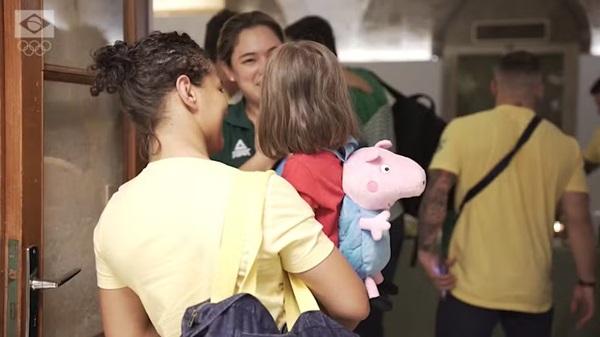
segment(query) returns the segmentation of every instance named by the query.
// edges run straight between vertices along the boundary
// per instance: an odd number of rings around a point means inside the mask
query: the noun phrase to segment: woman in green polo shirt
[[[225,64],[224,71],[232,82],[236,82],[243,95],[243,99],[239,103],[229,106],[229,110],[223,124],[223,130],[224,146],[222,151],[212,156],[213,159],[244,170],[268,170],[276,163],[262,154],[255,146],[255,131],[258,118],[261,86],[264,69],[272,51],[283,43],[283,33],[281,28],[268,14],[256,11],[236,15],[227,21],[221,31],[217,46],[218,59]]]

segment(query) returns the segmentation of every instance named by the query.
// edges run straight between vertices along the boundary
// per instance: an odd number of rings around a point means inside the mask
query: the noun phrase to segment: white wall
[[[443,108],[442,103],[443,66],[443,62],[439,61],[420,61],[418,62],[396,62],[374,63],[363,63],[347,64],[350,66],[354,66],[366,68],[373,71],[386,82],[394,87],[404,94],[409,95],[417,93],[425,93],[432,97],[436,104],[436,111],[438,115],[442,115]]]
[[[600,57],[587,55],[583,55],[579,57],[579,78],[577,104],[577,138],[585,144],[589,141],[595,128],[600,126],[600,117],[597,112],[597,109],[588,91],[596,79],[600,78]]]
[[[596,79],[600,77],[600,57],[595,56],[583,55],[579,57],[579,76],[577,106],[577,128],[576,136],[582,147],[585,148],[591,138],[593,131],[600,126],[600,117],[597,112],[597,109],[589,92],[590,87]],[[594,220],[596,224],[600,223],[600,170],[596,170],[596,172],[588,177],[588,182],[591,192],[591,207],[594,214]]]

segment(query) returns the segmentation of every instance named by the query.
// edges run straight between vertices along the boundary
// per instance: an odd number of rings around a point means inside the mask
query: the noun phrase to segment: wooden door
[[[0,72],[3,76],[0,82],[0,259],[0,330],[3,336],[96,336],[102,334],[98,312],[92,242],[93,227],[108,197],[123,182],[136,174],[142,164],[136,155],[134,131],[128,122],[120,116],[116,98],[108,96],[94,98],[89,95],[89,85],[94,75],[87,70],[92,50],[115,40],[133,41],[147,33],[149,1],[135,0],[86,1],[82,0],[2,0],[1,8]],[[73,268],[81,268],[81,273],[56,289],[30,291],[30,275],[39,280],[59,280]],[[59,284],[34,282],[36,286],[50,288]],[[38,257],[38,264],[27,262]],[[38,314],[32,314],[36,306]]]

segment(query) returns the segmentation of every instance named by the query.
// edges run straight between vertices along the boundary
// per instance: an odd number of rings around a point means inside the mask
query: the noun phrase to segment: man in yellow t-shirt
[[[577,142],[547,121],[542,121],[505,169],[464,207],[455,225],[450,241],[447,261],[442,264],[433,249],[446,214],[446,206],[451,187],[455,187],[455,207],[460,204],[468,190],[481,180],[513,147],[535,113],[533,109],[543,93],[539,60],[528,52],[514,52],[503,57],[496,69],[491,87],[496,100],[496,108],[457,119],[450,123],[442,136],[439,148],[430,166],[429,183],[422,202],[419,219],[419,261],[435,285],[444,294],[438,306],[435,336],[490,336],[495,326],[500,322],[507,336],[551,336],[552,315],[552,286],[551,279],[553,224],[559,203],[568,230],[579,281],[573,293],[573,303],[582,313],[579,324],[585,324],[593,315],[595,278],[594,248],[583,162]]]
[[[590,173],[596,169],[600,166],[600,127],[595,130],[595,131],[593,136],[584,153],[585,163],[585,169],[586,173]],[[598,113],[600,114],[600,79],[598,79],[593,85],[590,90],[590,93],[593,97],[595,102],[598,109]]]

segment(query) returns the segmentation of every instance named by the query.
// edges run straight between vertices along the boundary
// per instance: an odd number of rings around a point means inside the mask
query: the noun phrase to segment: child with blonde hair
[[[260,107],[261,111],[258,127],[259,145],[264,154],[271,158],[286,158],[280,169],[281,175],[293,185],[304,200],[312,207],[316,218],[323,226],[323,231],[337,246],[339,242],[338,237],[338,221],[344,193],[342,189],[343,164],[333,151],[342,149],[358,137],[358,126],[352,107],[342,69],[335,55],[321,44],[311,41],[287,42],[275,50],[267,65],[263,79]]]

